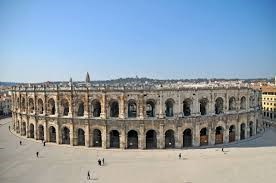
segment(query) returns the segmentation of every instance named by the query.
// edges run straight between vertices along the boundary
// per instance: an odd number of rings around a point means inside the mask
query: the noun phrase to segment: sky
[[[76,81],[83,81],[88,71],[92,80],[104,80],[125,77],[146,77],[160,79],[222,78],[242,78],[273,77],[276,73],[276,0],[172,0],[137,0],[125,1],[117,0],[113,1],[101,0],[78,0],[74,1],[66,0],[49,0],[45,1],[39,0],[0,0],[0,81],[23,82],[69,81],[70,77]]]

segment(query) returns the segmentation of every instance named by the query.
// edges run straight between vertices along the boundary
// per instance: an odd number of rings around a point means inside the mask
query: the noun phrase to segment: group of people
[[[100,166],[104,166],[104,162],[105,162],[104,158],[100,159],[99,157],[98,162],[99,167]],[[87,174],[87,179],[89,180],[93,180],[94,178],[93,177],[93,173],[94,173],[93,171],[91,176],[90,172],[89,170]],[[92,179],[91,178],[92,176]]]
[[[104,166],[104,157],[101,161],[100,157],[98,160],[98,165],[100,166]]]

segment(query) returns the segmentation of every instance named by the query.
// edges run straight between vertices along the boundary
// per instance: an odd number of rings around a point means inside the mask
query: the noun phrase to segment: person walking
[[[101,159],[98,159],[98,165],[101,166]]]
[[[88,171],[87,175],[87,179],[90,180],[90,171]]]
[[[36,152],[36,155],[38,159],[39,153],[40,152]]]
[[[222,146],[222,152],[224,152],[224,146]]]
[[[182,156],[180,152],[178,156],[179,156],[179,159],[181,159],[181,155]]]
[[[104,157],[102,160],[102,164],[104,167]]]
[[[22,145],[22,141],[20,141],[20,145]]]
[[[43,144],[43,146],[46,146],[46,141],[44,141]]]

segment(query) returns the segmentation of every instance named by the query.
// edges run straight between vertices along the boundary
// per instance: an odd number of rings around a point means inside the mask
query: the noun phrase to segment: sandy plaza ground
[[[229,145],[224,148],[225,152],[222,152],[220,147],[202,149],[198,148],[194,149],[170,150],[126,150],[100,149],[81,147],[74,147],[49,143],[48,142],[44,148],[42,142],[20,137],[10,132],[8,126],[11,125],[11,118],[0,120],[0,183],[57,183],[64,182],[71,183],[86,182],[109,183],[172,183],[212,183],[234,183],[238,182],[243,183],[273,183],[276,179],[276,129],[266,129],[266,132],[252,139],[239,143]],[[105,166],[98,166],[97,161],[100,158],[105,158]],[[87,173],[89,171],[94,180],[87,180]],[[181,160],[177,159],[179,153],[183,154]],[[39,151],[39,158],[34,154]],[[18,144],[21,139],[22,145]]]

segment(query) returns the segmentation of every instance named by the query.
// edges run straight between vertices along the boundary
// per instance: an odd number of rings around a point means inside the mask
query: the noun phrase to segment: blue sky
[[[96,80],[135,76],[165,79],[180,78],[244,78],[271,77],[276,74],[276,1],[270,0],[191,0],[171,1],[165,0],[101,1],[73,1],[63,0],[56,1],[24,0],[0,0],[0,81],[34,82],[63,80],[67,80],[71,77],[75,80],[84,80],[86,71],[90,73],[91,78]]]

